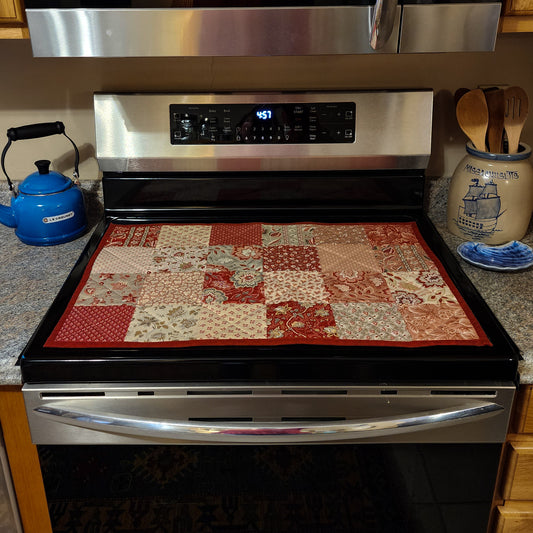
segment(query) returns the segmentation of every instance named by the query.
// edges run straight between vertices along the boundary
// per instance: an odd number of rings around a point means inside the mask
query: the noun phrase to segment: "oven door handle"
[[[495,403],[476,400],[471,400],[460,405],[440,409],[372,419],[296,422],[234,422],[151,419],[145,419],[131,415],[107,413],[84,409],[84,407],[48,404],[33,408],[36,414],[61,423],[99,431],[132,436],[145,439],[150,438],[211,443],[285,443],[343,441],[370,437],[391,436],[477,420],[500,413],[505,408]]]

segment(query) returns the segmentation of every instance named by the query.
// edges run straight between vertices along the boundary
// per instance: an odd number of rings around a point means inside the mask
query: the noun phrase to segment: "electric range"
[[[132,522],[175,531],[364,531],[485,533],[518,378],[518,351],[441,238],[424,211],[425,170],[431,153],[433,92],[425,90],[241,94],[95,94],[96,154],[103,173],[104,217],[21,357],[24,398],[33,441],[37,443],[54,530],[61,531],[70,516],[82,523],[98,516],[106,529],[131,528]]]
[[[23,354],[20,363],[24,382],[218,382],[343,382],[370,383],[484,380],[517,381],[518,350],[462,271],[424,211],[424,170],[431,152],[432,92],[419,90],[337,93],[225,94],[95,94],[97,157],[102,170],[105,216]],[[229,321],[218,335],[180,330],[165,336],[163,319],[141,311],[160,304],[172,309],[184,304],[193,320]],[[232,329],[231,318],[236,312],[242,322],[260,320],[256,330],[246,333]],[[131,329],[152,317],[150,335]],[[303,323],[298,331],[288,326],[288,316]],[[231,280],[234,274],[245,276],[250,271],[256,278]],[[94,334],[100,324],[109,324],[110,331]],[[280,289],[283,285],[294,287],[294,294]],[[447,334],[463,323],[465,330]],[[182,292],[189,282],[191,295]],[[102,298],[91,301],[95,290]],[[106,253],[113,263],[105,267]],[[317,334],[316,327],[330,328]],[[87,333],[76,332],[76,324]]]

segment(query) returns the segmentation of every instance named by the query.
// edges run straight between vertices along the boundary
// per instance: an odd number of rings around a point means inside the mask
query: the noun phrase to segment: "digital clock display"
[[[272,117],[272,111],[269,109],[265,109],[267,110],[260,110],[256,111],[256,117],[261,120],[270,120]]]

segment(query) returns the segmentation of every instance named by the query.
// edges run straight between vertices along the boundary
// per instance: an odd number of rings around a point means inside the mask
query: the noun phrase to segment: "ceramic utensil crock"
[[[452,177],[448,195],[447,218],[448,228],[450,232],[466,240],[473,240],[493,245],[503,244],[512,240],[520,240],[526,233],[533,209],[533,168],[530,162],[531,148],[522,142],[516,154],[500,154],[476,150],[472,143],[467,143],[465,156],[458,165]]]

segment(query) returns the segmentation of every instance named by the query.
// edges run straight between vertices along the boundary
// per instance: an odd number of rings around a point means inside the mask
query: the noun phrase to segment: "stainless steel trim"
[[[370,33],[369,25],[371,6],[338,6],[334,7],[269,8],[151,9],[26,9],[34,57],[139,57],[172,56],[264,56],[338,54],[397,53],[401,8],[396,9],[390,41],[377,51],[369,45]]]
[[[314,443],[328,441],[342,441],[365,437],[377,437],[425,430],[429,426],[443,426],[468,419],[491,415],[504,408],[492,402],[470,401],[457,407],[384,418],[351,420],[330,423],[310,422],[297,424],[293,423],[218,423],[144,419],[134,416],[127,416],[111,413],[107,414],[81,408],[75,406],[63,408],[48,404],[35,408],[34,412],[51,420],[60,419],[62,423],[74,425],[85,428],[156,438],[168,438],[180,440],[191,440],[209,443]]]
[[[400,53],[451,52],[466,51],[470,52],[485,51],[493,51],[495,47],[501,6],[499,2],[492,3],[475,3],[404,5],[399,48]]]
[[[503,442],[506,435],[515,388],[513,383],[488,383],[471,386],[444,384],[429,386],[363,386],[328,384],[289,385],[277,384],[259,386],[254,384],[228,385],[214,383],[201,385],[167,384],[88,384],[75,385],[61,384],[34,385],[24,384],[23,391],[33,441],[37,444],[198,444],[221,443],[252,444],[335,442],[387,443],[416,442]]]
[[[372,10],[371,32],[370,39],[370,45],[374,50],[378,50],[384,47],[390,38],[394,27],[395,15],[397,8],[397,0],[376,0],[376,3]]]
[[[94,99],[97,159],[103,171],[193,171],[306,170],[426,168],[431,152],[433,94],[431,90],[416,91],[379,91],[369,92],[213,94],[95,94]],[[170,145],[169,105],[180,103],[232,103],[319,102],[354,101],[356,108],[356,123],[355,142],[338,144],[202,145]]]

